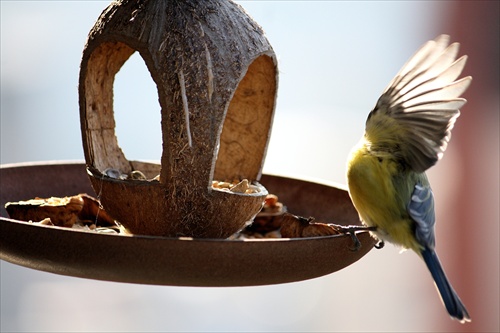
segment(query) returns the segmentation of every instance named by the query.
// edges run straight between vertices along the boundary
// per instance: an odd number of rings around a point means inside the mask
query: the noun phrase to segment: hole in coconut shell
[[[104,174],[109,167],[124,175],[129,175],[134,170],[140,170],[148,179],[152,179],[160,174],[160,164],[145,163],[138,161],[128,160],[118,142],[117,133],[123,138],[127,137],[132,139],[129,143],[140,147],[146,134],[151,131],[151,125],[155,123],[151,118],[128,121],[130,118],[124,121],[120,117],[141,117],[145,114],[152,113],[151,117],[157,117],[158,130],[160,131],[160,139],[152,138],[156,141],[156,145],[161,151],[161,130],[160,121],[161,113],[152,111],[144,110],[144,104],[153,100],[159,101],[157,97],[151,99],[147,96],[141,96],[140,101],[134,105],[127,105],[128,110],[118,110],[115,118],[114,98],[115,78],[121,79],[119,71],[125,69],[125,73],[128,66],[123,67],[129,59],[143,65],[145,75],[149,77],[150,82],[155,86],[150,74],[142,58],[138,52],[131,58],[136,50],[121,42],[106,42],[100,44],[90,56],[85,84],[86,88],[85,95],[87,101],[86,106],[86,113],[87,131],[83,138],[89,145],[87,152],[93,168]],[[128,85],[135,80],[124,77],[124,84]],[[117,131],[117,121],[119,125],[129,124],[129,129],[125,126]],[[126,99],[137,97],[128,95]],[[156,88],[153,93],[157,96]],[[122,93],[118,92],[119,99]]]
[[[144,61],[138,52],[134,52],[131,57],[127,60],[116,75],[114,85],[114,109],[116,125],[116,135],[120,146],[128,160],[160,161],[162,152],[161,119],[161,115],[156,86]]]
[[[230,181],[238,179],[260,180],[261,170],[271,129],[277,84],[276,67],[272,58],[266,55],[261,55],[253,61],[239,83],[229,104],[222,128],[213,179],[218,180]]]

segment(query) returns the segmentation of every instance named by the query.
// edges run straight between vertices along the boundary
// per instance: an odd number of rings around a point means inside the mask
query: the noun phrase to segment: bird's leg
[[[372,227],[366,226],[338,226],[340,230],[338,230],[344,234],[346,234],[350,235],[354,243],[354,247],[351,247],[350,250],[354,252],[358,251],[361,247],[362,245],[358,238],[356,234],[357,231],[375,231],[377,227],[370,226]]]
[[[354,243],[354,247],[350,247],[349,250],[353,252],[357,252],[361,247],[362,246],[360,240],[359,242],[359,238],[356,236],[355,232],[350,232],[349,234]]]

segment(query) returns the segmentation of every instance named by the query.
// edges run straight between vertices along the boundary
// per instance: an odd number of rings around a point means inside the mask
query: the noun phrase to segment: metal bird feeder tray
[[[161,236],[188,236],[202,238],[225,238],[243,228],[259,211],[268,192],[259,182],[270,134],[276,99],[278,74],[275,54],[263,31],[240,6],[228,1],[187,0],[183,1],[114,1],[101,15],[91,31],[83,53],[79,83],[80,113],[83,144],[88,173],[93,187],[106,210],[132,233]],[[161,165],[128,160],[118,145],[113,110],[113,84],[115,75],[135,51],[141,55],[156,85],[161,109],[161,123],[163,146]],[[229,181],[248,180],[252,193],[224,191],[212,188],[212,180]],[[125,175],[137,170],[144,173],[148,180],[119,179],[107,176],[105,172],[109,167]],[[152,179],[159,174],[159,180]]]

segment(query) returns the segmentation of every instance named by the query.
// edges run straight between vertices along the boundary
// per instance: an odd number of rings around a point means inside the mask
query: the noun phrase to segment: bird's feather
[[[421,254],[434,280],[436,287],[447,310],[451,317],[457,319],[462,323],[471,321],[469,313],[460,299],[458,295],[452,287],[447,278],[436,253],[433,249],[425,248]]]
[[[415,236],[420,245],[424,248],[434,249],[435,243],[435,232],[434,234],[435,219],[434,200],[432,191],[430,186],[423,186],[418,183],[415,187],[408,205],[407,210],[410,216],[416,222]]]
[[[463,69],[467,59],[466,55],[456,60],[459,47],[458,43],[449,44],[449,36],[442,35],[424,44],[402,68],[384,91],[373,110],[368,117],[366,127],[367,136],[372,138],[373,147],[378,147],[383,150],[394,150],[397,142],[397,153],[411,169],[417,172],[423,172],[433,165],[440,159],[448,144],[455,121],[460,114],[459,109],[466,103],[465,99],[460,97],[470,85],[472,77],[467,77],[457,80]],[[376,128],[381,126],[391,126],[390,130]],[[389,122],[386,118],[392,118],[394,122]]]

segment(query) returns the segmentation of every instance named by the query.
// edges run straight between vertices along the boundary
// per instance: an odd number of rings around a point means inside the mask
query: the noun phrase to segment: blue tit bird
[[[460,113],[459,109],[466,103],[466,99],[460,97],[469,86],[473,78],[469,77],[458,79],[465,65],[467,57],[463,56],[456,60],[460,44],[456,43],[449,44],[449,35],[440,35],[434,40],[428,42],[419,49],[402,68],[385,90],[368,116],[366,122],[364,135],[357,146],[352,150],[347,165],[347,179],[350,197],[361,219],[381,241],[388,241],[404,248],[413,250],[424,260],[433,278],[444,305],[451,317],[463,322],[470,321],[470,317],[464,305],[448,280],[435,251],[435,215],[433,194],[425,171],[435,164],[442,156],[450,139],[452,127]]]

